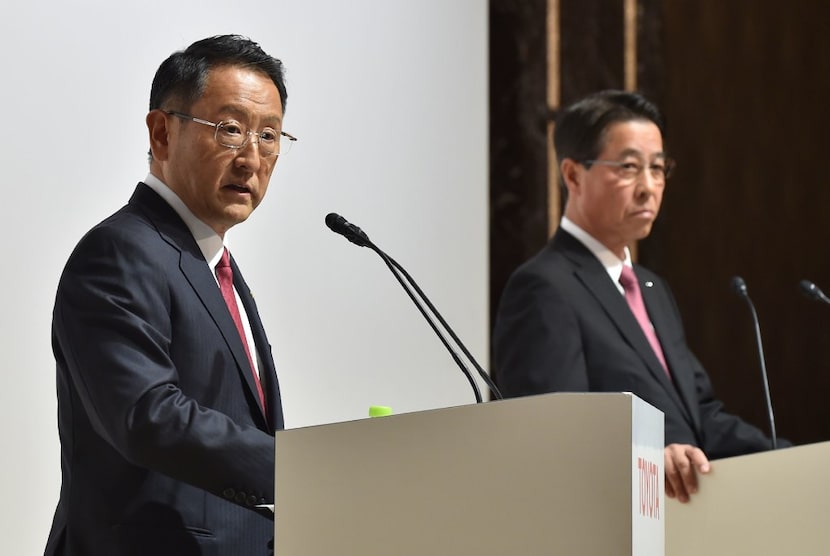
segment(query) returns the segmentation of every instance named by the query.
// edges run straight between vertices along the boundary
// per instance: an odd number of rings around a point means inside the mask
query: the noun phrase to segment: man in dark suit
[[[726,412],[714,395],[706,372],[687,346],[678,309],[666,283],[644,267],[632,264],[628,246],[648,235],[660,208],[664,187],[673,165],[663,149],[664,124],[656,107],[638,94],[604,90],[565,108],[556,121],[554,140],[567,199],[561,225],[547,247],[512,274],[500,301],[494,332],[494,349],[497,384],[507,397],[558,391],[632,392],[665,413],[665,450],[666,494],[685,502],[697,488],[696,472],[709,472],[709,460],[770,449],[771,442],[759,429]]]
[[[263,199],[276,162],[293,138],[281,132],[286,98],[281,62],[263,52],[256,43],[238,36],[220,36],[201,40],[163,61],[153,81],[147,122],[150,142],[150,174],[136,188],[127,205],[84,235],[70,257],[59,282],[53,316],[53,348],[57,366],[58,423],[61,442],[62,488],[45,554],[69,556],[269,554],[274,519],[256,507],[274,501],[274,431],[283,427],[280,392],[270,348],[251,293],[225,244],[227,230],[248,217]]]

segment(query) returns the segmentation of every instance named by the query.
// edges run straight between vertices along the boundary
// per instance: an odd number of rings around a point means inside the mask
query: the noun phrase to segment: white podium
[[[770,555],[827,556],[830,552],[830,475],[830,441],[797,447],[713,461],[711,473],[700,478],[699,491],[687,505],[667,499],[666,545],[668,555],[675,556],[714,554],[727,554],[731,556]]]
[[[518,554],[529,555],[664,555],[663,414],[631,394],[550,394],[277,432],[276,448],[275,552],[280,556],[421,556],[428,555],[477,556]]]

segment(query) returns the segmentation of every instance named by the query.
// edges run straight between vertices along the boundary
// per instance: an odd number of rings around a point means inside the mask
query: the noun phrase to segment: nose
[[[251,172],[257,172],[262,164],[262,158],[259,151],[259,135],[251,134],[248,138],[246,144],[235,151],[236,155],[234,161],[237,167],[244,168]]]
[[[638,188],[642,191],[652,194],[664,186],[664,180],[658,177],[655,177],[647,166],[637,177]]]

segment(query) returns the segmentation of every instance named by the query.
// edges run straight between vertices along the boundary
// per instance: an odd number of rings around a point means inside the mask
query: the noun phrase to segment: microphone
[[[800,280],[799,286],[804,295],[809,298],[826,304],[830,304],[830,300],[816,284],[807,280]]]
[[[469,381],[475,395],[476,403],[482,403],[482,398],[479,389],[469,370],[458,355],[430,316],[422,303],[427,307],[467,358],[473,365],[496,399],[503,399],[502,394],[489,376],[478,363],[426,295],[407,271],[391,257],[376,246],[360,228],[350,223],[343,217],[335,213],[329,213],[325,219],[326,225],[334,232],[344,236],[351,242],[359,246],[369,248],[379,255],[401,285],[440,340]]]
[[[358,227],[350,223],[343,217],[335,213],[329,213],[325,219],[326,225],[334,232],[344,236],[351,242],[359,246],[364,247],[371,246],[372,243],[364,232]]]
[[[766,405],[770,427],[771,437],[771,446],[773,450],[777,449],[777,439],[773,408],[770,395],[768,380],[762,343],[759,322],[755,308],[748,294],[746,283],[740,276],[734,276],[731,281],[732,288],[741,298],[745,300],[750,309],[754,326],[758,354],[759,358]]]

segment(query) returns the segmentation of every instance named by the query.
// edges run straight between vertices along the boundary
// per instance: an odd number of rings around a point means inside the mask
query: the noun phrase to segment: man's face
[[[242,148],[235,150],[219,145],[214,138],[215,128],[187,120],[157,110],[150,113],[147,118],[153,155],[151,170],[175,192],[192,212],[221,236],[231,227],[247,219],[264,197],[277,157],[261,157],[254,137]],[[192,116],[212,122],[235,120],[256,133],[268,126],[279,132],[282,128],[283,109],[278,89],[267,75],[238,66],[222,66],[210,70],[203,95],[189,107],[171,105],[164,108],[188,113]]]
[[[562,167],[568,188],[568,201],[565,215],[622,258],[625,246],[648,236],[659,211],[666,180],[659,178],[659,170],[665,163],[662,138],[658,127],[650,121],[635,120],[613,124],[605,130],[602,150],[593,164],[588,165],[567,159]]]

